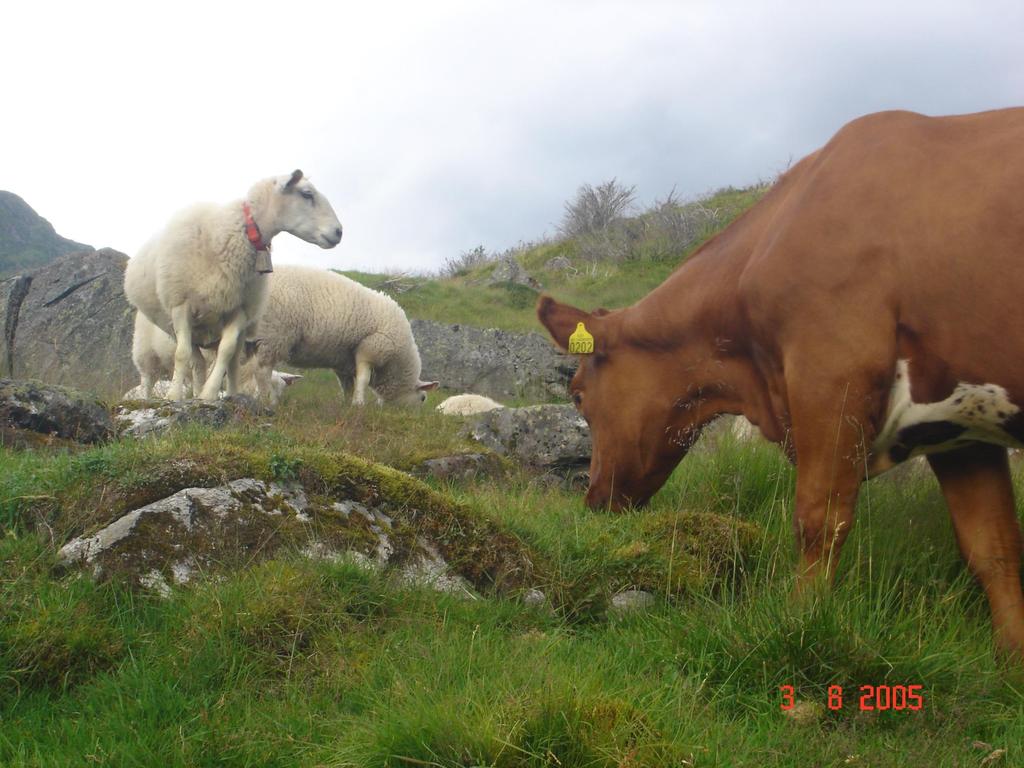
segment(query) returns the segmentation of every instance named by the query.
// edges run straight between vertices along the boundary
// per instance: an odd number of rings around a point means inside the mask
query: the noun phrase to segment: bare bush
[[[614,178],[595,187],[585,184],[579,188],[574,199],[566,203],[562,222],[559,227],[560,233],[567,237],[574,238],[606,232],[620,222],[633,207],[635,200],[635,186],[626,187],[620,184]]]
[[[474,248],[463,252],[455,257],[447,257],[440,271],[442,277],[453,277],[465,275],[480,265],[488,263],[497,259],[497,255],[488,253],[483,245],[479,245]]]
[[[685,251],[720,225],[722,220],[721,211],[717,208],[709,208],[699,201],[684,204],[678,199],[674,187],[664,199],[658,200],[640,217],[643,223],[643,232],[639,249],[644,257],[658,259],[677,255]]]

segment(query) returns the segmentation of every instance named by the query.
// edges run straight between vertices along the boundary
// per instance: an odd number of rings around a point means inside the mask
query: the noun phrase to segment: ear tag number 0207
[[[569,336],[568,352],[571,354],[592,354],[594,351],[594,337],[587,331],[583,322],[578,322],[575,332]]]

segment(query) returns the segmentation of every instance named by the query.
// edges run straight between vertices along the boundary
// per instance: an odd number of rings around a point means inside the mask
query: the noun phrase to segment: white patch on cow
[[[872,447],[869,474],[876,475],[900,463],[891,456],[892,448],[900,444],[902,430],[919,425],[949,423],[965,428],[962,433],[943,442],[913,446],[906,458],[953,449],[970,442],[985,442],[1011,447],[1024,447],[1004,430],[1003,423],[1021,409],[1011,402],[1005,388],[992,383],[982,384],[959,383],[952,394],[942,401],[931,403],[916,403],[912,401],[908,360],[902,359],[898,361],[890,395],[886,420]]]

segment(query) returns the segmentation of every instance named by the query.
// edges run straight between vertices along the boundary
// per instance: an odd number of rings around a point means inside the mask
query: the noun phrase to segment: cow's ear
[[[592,315],[569,305],[561,304],[548,295],[542,295],[537,304],[537,316],[541,323],[545,326],[555,342],[564,351],[568,350],[570,335],[576,331],[579,323],[584,323],[592,319]]]

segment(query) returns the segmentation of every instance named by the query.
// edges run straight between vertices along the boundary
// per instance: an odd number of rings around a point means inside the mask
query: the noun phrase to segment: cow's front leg
[[[883,373],[872,375],[866,366],[852,375],[823,377],[819,367],[816,377],[806,373],[789,384],[793,444],[797,468],[796,502],[793,523],[799,558],[796,589],[799,594],[815,583],[832,584],[843,545],[852,528],[859,487],[865,478],[870,446],[874,438],[876,417],[883,404],[876,382],[885,378]]]
[[[852,527],[859,486],[862,479],[853,471],[833,472],[830,467],[815,463],[811,468],[798,465],[796,500],[793,522],[799,557],[797,572],[796,593],[802,593],[815,584],[830,585],[834,577],[842,547]]]

